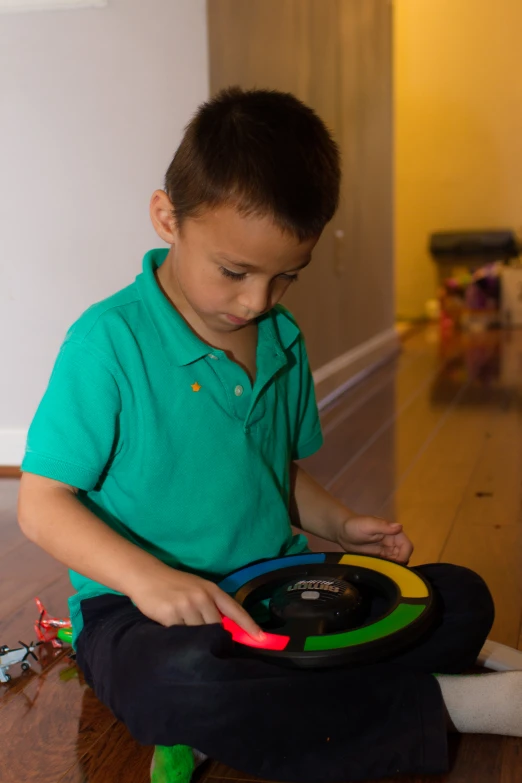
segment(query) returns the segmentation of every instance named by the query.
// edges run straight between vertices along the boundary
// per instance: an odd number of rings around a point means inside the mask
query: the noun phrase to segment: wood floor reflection
[[[522,592],[522,331],[440,335],[436,328],[425,328],[406,339],[400,356],[344,395],[322,415],[326,442],[320,453],[305,461],[305,468],[356,511],[400,520],[417,546],[412,564],[433,561],[448,561],[471,567],[486,579],[495,597],[497,616],[491,637],[498,641],[521,648]],[[152,748],[140,747],[94,696],[65,652],[46,647],[39,649],[39,662],[23,675],[15,666],[11,683],[0,686],[0,782],[5,783],[147,783]],[[54,615],[66,615],[69,586],[66,570],[22,537],[15,520],[17,478],[0,479],[0,645],[32,640],[35,616],[34,595],[38,595]],[[519,783],[522,779],[522,739],[476,736],[453,740],[454,763],[450,774],[435,778],[401,778],[406,783]],[[202,776],[202,783],[254,780],[213,761]]]

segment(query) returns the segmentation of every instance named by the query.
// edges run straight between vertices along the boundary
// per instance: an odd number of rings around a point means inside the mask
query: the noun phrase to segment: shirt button
[[[213,354],[209,354],[208,357],[213,360],[218,360],[218,356],[217,356]]]
[[[241,385],[237,385],[234,390],[235,395],[238,397],[242,395],[244,390],[242,386]]]

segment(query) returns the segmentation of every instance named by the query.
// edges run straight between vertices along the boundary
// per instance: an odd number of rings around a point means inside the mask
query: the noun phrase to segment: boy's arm
[[[23,473],[20,486],[18,515],[20,527],[28,538],[70,568],[116,591],[128,596],[146,616],[166,626],[178,624],[195,625],[221,622],[221,614],[227,615],[254,637],[261,633],[259,627],[239,604],[210,581],[169,567],[153,556],[119,535],[83,505],[76,497],[77,489],[60,482],[31,473]]]
[[[413,550],[413,546],[399,524],[386,521],[375,517],[359,516],[331,495],[298,465],[291,463],[291,512],[292,522],[303,530],[336,543],[348,552],[376,555],[401,562],[407,563]]]
[[[112,589],[127,595],[146,573],[157,569],[159,561],[120,536],[76,499],[77,489],[55,480],[24,472],[21,479],[18,507],[18,518],[21,529],[28,538],[68,567]]]

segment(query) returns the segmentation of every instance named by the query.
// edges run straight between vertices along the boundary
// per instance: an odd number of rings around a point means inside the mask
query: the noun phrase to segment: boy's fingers
[[[201,612],[204,624],[212,624],[221,623],[221,616],[219,611],[216,605],[213,602],[206,606],[201,610]]]
[[[401,547],[399,555],[402,562],[408,563],[410,559],[413,552],[413,545],[409,544],[410,545],[405,545]]]
[[[241,607],[237,601],[222,591],[219,591],[220,595],[216,596],[216,604],[221,613],[227,616],[236,623],[251,636],[257,639],[261,638],[265,635],[262,630],[248,613]]]
[[[402,526],[398,523],[393,523],[383,520],[373,520],[374,524],[372,534],[380,536],[391,535],[396,535],[402,530]]]
[[[354,553],[358,553],[379,556],[384,556],[383,552],[384,552],[383,546],[378,543],[373,544],[367,544],[357,545],[351,546],[349,551]]]
[[[405,561],[407,558],[407,554],[399,549],[396,545],[392,547],[384,545],[381,543],[372,543],[370,544],[366,544],[350,547],[350,552],[379,556],[391,560],[401,562]]]
[[[358,521],[358,529],[359,537],[363,540],[379,541],[388,535],[396,535],[402,531],[402,525],[399,523],[392,523],[388,521],[375,518],[363,518]]]
[[[206,624],[207,622],[202,612],[195,610],[191,611],[187,611],[183,612],[182,617],[182,623],[187,626],[197,626]]]

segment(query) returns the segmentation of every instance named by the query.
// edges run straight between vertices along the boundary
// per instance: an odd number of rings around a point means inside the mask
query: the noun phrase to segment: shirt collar
[[[178,366],[188,365],[208,355],[213,349],[197,337],[176,309],[168,300],[160,289],[155,276],[155,271],[161,266],[170,251],[167,247],[148,251],[143,258],[143,271],[136,279],[136,284],[146,310],[169,361]],[[298,339],[300,331],[293,317],[286,308],[279,304],[259,319],[258,351],[270,350],[282,359],[286,350]]]
[[[209,354],[212,348],[197,337],[176,309],[168,300],[161,290],[155,277],[155,271],[161,266],[169,252],[168,248],[150,250],[143,258],[143,271],[136,279],[136,284],[146,310],[170,363],[180,366],[187,365]]]
[[[284,350],[288,349],[296,342],[300,335],[300,330],[292,314],[282,304],[277,304],[264,318],[270,318],[272,326],[272,331],[275,339]]]

